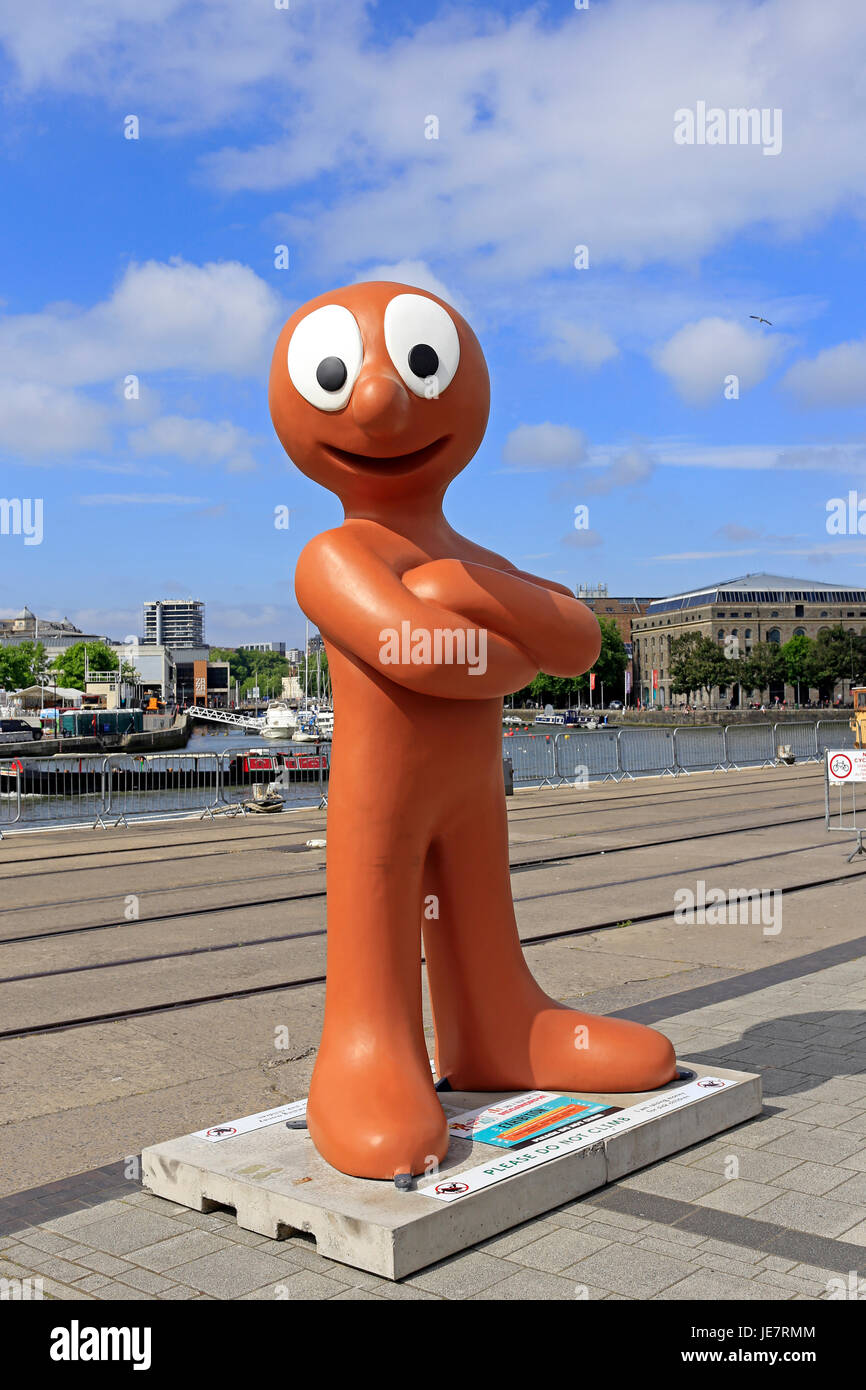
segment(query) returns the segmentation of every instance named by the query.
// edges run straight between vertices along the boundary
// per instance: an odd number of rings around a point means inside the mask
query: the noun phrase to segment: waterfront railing
[[[755,725],[663,727],[653,726],[569,730],[560,734],[537,732],[505,735],[504,754],[512,759],[515,784],[559,787],[589,781],[633,780],[641,776],[678,776],[701,772],[719,772],[787,763],[820,762],[828,748],[853,748],[855,735],[847,720],[821,720],[813,723],[795,722]],[[790,756],[779,756],[779,747],[790,747]]]
[[[275,804],[274,796],[263,809],[261,793],[272,789],[286,805],[325,804],[331,745],[309,745],[298,748],[190,753],[133,754],[93,754],[68,757],[35,757],[0,759],[0,837],[4,830],[81,825],[106,828],[186,814],[208,817],[267,809]]]
[[[266,809],[261,803],[269,788],[291,806],[327,805],[330,743],[280,749],[192,753],[122,754],[0,759],[0,837],[4,830],[83,825],[108,828],[138,821],[188,814],[209,817]],[[823,760],[826,750],[853,748],[855,734],[846,720],[753,725],[576,729],[558,733],[507,734],[503,740],[503,755],[511,760],[515,785],[555,788],[587,782],[633,780],[642,776],[677,776]]]

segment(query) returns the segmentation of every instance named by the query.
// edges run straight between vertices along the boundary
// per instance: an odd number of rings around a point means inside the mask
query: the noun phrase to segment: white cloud
[[[653,456],[658,464],[667,466],[704,468],[741,471],[807,471],[848,473],[866,468],[866,445],[860,441],[801,445],[755,444],[719,445],[692,444],[682,441],[662,441],[653,446]]]
[[[610,335],[596,324],[585,324],[559,320],[551,326],[552,341],[543,354],[567,365],[576,364],[593,370],[619,355],[619,349]]]
[[[256,440],[244,430],[228,421],[217,422],[166,415],[158,418],[142,429],[131,432],[129,443],[136,452],[143,455],[165,455],[204,466],[222,465],[230,472],[247,472],[256,468],[253,450]]]
[[[26,97],[40,90],[104,99],[117,112],[118,139],[123,115],[130,111],[143,115],[143,138],[155,132],[196,130],[223,122],[229,115],[257,108],[261,99],[256,89],[267,83],[270,98],[277,98],[276,83],[304,64],[312,42],[325,49],[333,28],[315,24],[318,0],[292,0],[290,12],[277,10],[273,4],[251,5],[232,0],[208,0],[205,23],[200,0],[93,0],[41,0],[37,6],[23,6],[16,0],[0,0],[0,37],[15,65],[18,92]],[[350,42],[364,8],[361,0],[341,0],[338,42]]]
[[[714,534],[719,535],[734,543],[751,540],[757,540],[761,538],[762,532],[739,523],[726,523],[715,530]]]
[[[210,601],[207,606],[207,630],[209,639],[213,645],[222,647],[258,640],[288,640],[291,645],[293,632],[303,643],[303,619],[296,605],[279,606],[272,604],[223,604]]]
[[[204,157],[205,173],[226,191],[298,189],[285,223],[323,267],[417,258],[476,258],[476,274],[506,281],[570,267],[573,245],[588,244],[593,264],[687,263],[756,222],[787,236],[845,208],[866,174],[866,92],[860,79],[866,16],[861,0],[657,0],[622,0],[578,13],[572,5],[507,14],[492,4],[422,10],[424,23],[404,19],[385,42],[375,7],[360,0],[341,0],[338,25],[324,22],[321,0],[293,0],[290,12],[228,0],[210,0],[205,10],[192,0],[107,0],[45,0],[35,6],[0,0],[0,32],[15,71],[10,96],[68,92],[106,103],[118,129],[126,111],[141,113],[144,133],[224,127],[232,116],[236,146]],[[770,160],[756,147],[677,146],[673,140],[674,112],[700,100],[717,105],[781,108],[784,122],[783,152]],[[325,206],[304,186],[322,174],[331,181]],[[424,139],[424,121],[431,112],[439,118],[439,139]],[[275,137],[262,142],[259,132],[277,125]]]
[[[724,400],[725,379],[732,374],[738,376],[740,392],[748,390],[761,382],[782,354],[788,339],[768,336],[731,320],[710,317],[684,326],[652,354],[653,362],[671,381],[681,398],[693,406]]]
[[[587,244],[593,267],[616,262],[633,268],[659,261],[686,264],[755,222],[789,233],[844,207],[866,171],[866,96],[859,81],[866,16],[858,0],[807,0],[666,0],[649,6],[636,0],[621,0],[584,15],[567,6],[553,22],[536,10],[504,18],[496,9],[444,10],[394,43],[365,46],[359,30],[351,41],[316,46],[291,75],[298,106],[285,114],[285,131],[268,143],[207,156],[206,171],[224,190],[297,188],[313,175],[330,174],[341,191],[324,206],[299,196],[284,221],[291,235],[308,243],[315,227],[315,252],[323,265],[411,255],[474,260],[475,275],[504,281],[570,268],[574,244]],[[718,105],[782,108],[785,146],[780,157],[767,160],[756,146],[682,147],[673,143],[674,111],[702,99]],[[439,139],[424,140],[424,120],[432,112],[439,119]]]
[[[821,351],[814,359],[795,362],[783,378],[782,385],[796,396],[799,403],[816,407],[856,407],[866,404],[866,338],[843,343]]]
[[[425,261],[405,259],[388,264],[378,264],[367,267],[355,277],[357,282],[376,281],[390,281],[420,288],[439,297],[465,315],[467,310],[459,295],[453,291],[436,275]]]
[[[548,423],[536,425],[521,424],[507,436],[503,448],[503,459],[511,472],[537,471],[575,467],[586,459],[586,438],[580,430],[570,426]]]
[[[712,550],[663,554],[647,557],[644,563],[651,563],[665,561],[702,560],[713,559],[727,559],[733,557],[751,556],[763,553],[758,548],[752,549]]]
[[[866,553],[866,542],[838,541],[831,546],[825,545],[820,546],[773,548],[761,547],[706,551],[694,551],[656,555],[645,558],[642,563],[669,561],[719,559],[760,555],[764,564],[771,563],[776,558],[795,558],[817,563],[844,556]]]
[[[84,311],[68,305],[47,307],[42,313],[0,316],[0,376],[19,381],[49,381],[60,387],[121,380],[131,373],[170,371],[222,373],[243,378],[265,371],[282,314],[278,295],[248,267],[236,262],[193,264],[176,259],[168,263],[152,261],[130,265],[109,298]]]
[[[603,544],[603,538],[597,531],[588,528],[569,532],[562,538],[562,544],[569,547],[581,549],[597,548]]]
[[[601,473],[582,484],[583,491],[589,495],[606,495],[619,488],[630,487],[647,480],[653,475],[653,462],[643,450],[633,447],[615,458],[603,469]]]
[[[81,450],[103,446],[108,438],[108,410],[76,393],[44,382],[3,380],[0,376],[0,449],[29,461],[49,456],[73,454]]]

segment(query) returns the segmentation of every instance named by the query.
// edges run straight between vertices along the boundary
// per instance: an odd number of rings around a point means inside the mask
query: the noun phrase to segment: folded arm
[[[296,569],[296,594],[302,610],[316,622],[322,634],[398,684],[419,693],[454,699],[497,698],[528,683],[539,669],[533,656],[518,642],[448,604],[418,594],[411,586],[411,571],[405,584],[376,553],[349,534],[330,532],[315,537],[302,552]],[[476,628],[484,628],[484,670],[477,660],[474,665],[404,659],[403,642],[394,643],[389,634],[402,638],[405,623],[410,633],[474,631],[476,656],[481,640]]]
[[[439,603],[521,647],[532,656],[536,669],[557,676],[574,676],[590,668],[600,651],[600,630],[594,615],[562,586],[554,586],[515,570],[504,570],[461,560],[432,561],[406,573],[402,580],[417,595],[431,603]]]

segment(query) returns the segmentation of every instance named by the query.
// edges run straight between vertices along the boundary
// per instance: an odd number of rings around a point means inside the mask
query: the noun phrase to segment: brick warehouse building
[[[765,573],[757,573],[649,602],[645,614],[632,620],[635,675],[634,692],[645,705],[671,705],[670,643],[673,639],[693,630],[724,645],[726,637],[737,637],[740,653],[747,656],[755,642],[766,641],[783,644],[796,634],[816,638],[822,630],[840,625],[857,634],[866,632],[866,589],[844,589],[821,581],[789,578]],[[794,688],[782,685],[770,691],[770,697],[794,701]],[[746,702],[752,693],[733,686],[733,703]],[[732,699],[732,692],[714,690],[711,703]],[[847,699],[849,682],[841,682],[836,693]],[[658,685],[653,702],[652,670],[658,671]],[[685,696],[678,696],[676,702],[685,702]]]
[[[607,584],[579,585],[576,591],[576,597],[594,612],[597,617],[605,617],[613,620],[619,629],[629,657],[629,662],[626,668],[626,689],[631,688],[630,701],[636,700],[638,689],[633,660],[633,621],[647,612],[650,605],[657,601],[650,597],[624,596],[609,596]]]

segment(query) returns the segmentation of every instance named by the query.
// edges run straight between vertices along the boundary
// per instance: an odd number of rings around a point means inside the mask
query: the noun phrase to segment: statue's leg
[[[390,815],[362,814],[348,796],[332,799],[328,819],[328,955],[324,1030],[312,1079],[307,1112],[309,1131],[318,1151],[332,1166],[357,1177],[392,1179],[397,1173],[421,1173],[444,1158],[448,1145],[447,1123],[433,1085],[422,1022],[420,926],[422,872],[428,841],[421,817],[404,814],[398,825]]]
[[[530,1088],[619,1092],[655,1089],[675,1078],[675,1056],[672,1044],[657,1031],[629,1021],[585,1014],[561,1005],[549,998],[535,981],[524,959],[515,921],[508,866],[507,821],[501,792],[482,789],[473,793],[469,782],[435,841],[424,891],[438,895],[438,919],[424,921],[424,945],[437,1040],[437,1072],[457,1090],[508,1090]]]

